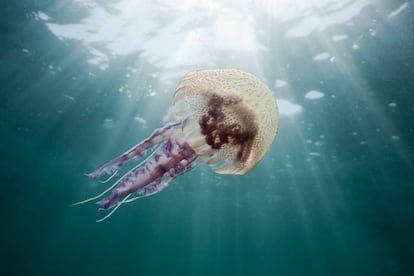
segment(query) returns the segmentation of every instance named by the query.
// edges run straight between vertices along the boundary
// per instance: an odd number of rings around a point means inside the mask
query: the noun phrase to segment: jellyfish
[[[252,170],[264,156],[270,147],[276,135],[278,128],[278,110],[276,100],[269,88],[253,74],[236,69],[194,70],[186,74],[176,87],[173,103],[174,120],[162,127],[157,129],[148,137],[118,157],[106,163],[86,176],[96,180],[106,175],[112,178],[120,169],[128,161],[144,158],[149,150],[153,152],[143,161],[124,175],[110,187],[101,194],[75,204],[81,204],[102,198],[97,202],[103,210],[113,208],[112,212],[98,222],[108,217],[122,204],[158,193],[166,188],[180,175],[191,170],[201,162],[205,162],[215,173],[224,174],[243,175]]]

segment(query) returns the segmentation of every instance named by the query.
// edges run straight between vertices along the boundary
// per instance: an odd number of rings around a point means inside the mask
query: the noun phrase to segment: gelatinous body
[[[194,168],[197,160],[201,160],[207,163],[216,173],[225,174],[244,174],[252,170],[265,155],[274,139],[278,128],[278,111],[275,98],[266,85],[253,75],[247,72],[235,69],[196,70],[187,73],[177,86],[174,98],[174,105],[176,121],[156,130],[147,138],[120,156],[106,163],[87,176],[96,179],[106,175],[113,176],[126,162],[144,157],[148,151],[158,146],[142,165],[136,167],[123,176],[110,188],[100,195],[78,203],[79,204],[98,198],[111,190],[111,193],[98,202],[104,210],[113,207],[118,208],[122,203],[129,202],[138,198],[154,194],[166,188],[177,176]],[[137,197],[129,198],[134,192]]]

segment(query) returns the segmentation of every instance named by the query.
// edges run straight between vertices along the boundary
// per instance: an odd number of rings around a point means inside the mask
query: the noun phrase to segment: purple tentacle
[[[148,160],[144,166],[134,169],[126,175],[121,178],[117,188],[115,188],[109,196],[98,202],[103,209],[107,209],[115,205],[130,194],[137,191],[140,197],[156,193],[166,188],[171,181],[179,175],[189,170],[194,167],[194,162],[198,157],[189,145],[185,141],[177,139],[168,139],[160,149]]]
[[[168,187],[171,182],[180,175],[194,168],[195,166],[195,161],[197,158],[196,154],[188,159],[183,159],[172,168],[168,173],[164,175],[164,177],[153,182],[136,191],[137,196],[134,198],[127,201],[131,201],[142,197],[146,197],[157,193],[163,190]]]
[[[122,165],[123,165],[128,161],[133,159],[137,159],[142,157],[146,154],[147,150],[162,142],[166,140],[170,137],[172,132],[176,126],[181,124],[178,122],[168,124],[161,128],[157,129],[147,138],[140,143],[135,146],[118,157],[106,163],[94,171],[86,175],[89,177],[96,179],[106,174],[111,175],[118,171]]]

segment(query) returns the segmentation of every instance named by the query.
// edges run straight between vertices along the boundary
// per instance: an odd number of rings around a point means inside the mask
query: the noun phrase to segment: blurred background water
[[[382,0],[236,1],[186,1],[23,0],[0,2],[0,153],[1,185],[0,270],[2,275],[414,275],[414,187],[413,161],[414,111],[414,3],[410,1]],[[171,103],[176,84],[187,71],[202,68],[239,68],[252,72],[267,83],[278,99],[280,111],[280,126],[278,135],[268,154],[254,171],[244,176],[217,175],[204,165],[182,176],[165,192],[124,206],[106,222],[95,223],[103,215],[94,204],[68,207],[72,203],[98,193],[107,186],[90,180],[83,175],[137,143],[159,126]]]

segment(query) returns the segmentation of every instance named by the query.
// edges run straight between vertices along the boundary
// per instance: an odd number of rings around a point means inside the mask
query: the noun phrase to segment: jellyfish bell
[[[237,69],[217,69],[213,70],[200,70],[187,73],[177,86],[173,102],[175,121],[157,129],[147,138],[120,156],[106,163],[86,176],[96,179],[108,174],[112,178],[126,162],[144,157],[149,150],[154,150],[144,161],[128,172],[101,194],[75,204],[82,204],[102,197],[107,193],[112,192],[98,202],[102,209],[114,208],[109,214],[99,221],[106,219],[122,204],[157,193],[166,188],[178,176],[194,168],[198,162],[204,162],[210,166],[214,172],[221,174],[245,174],[252,170],[266,154],[276,135],[278,128],[278,110],[275,98],[269,88],[253,74]],[[135,198],[129,198],[135,193]]]
[[[179,121],[183,121],[181,129],[187,142],[198,155],[203,157],[216,173],[225,174],[244,174],[253,169],[264,156],[274,139],[278,128],[278,110],[275,98],[267,86],[254,75],[244,71],[233,69],[220,69],[216,70],[204,70],[189,72],[180,82],[177,87],[174,98],[174,104],[177,108],[176,116]]]

